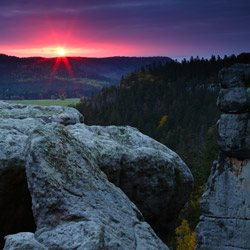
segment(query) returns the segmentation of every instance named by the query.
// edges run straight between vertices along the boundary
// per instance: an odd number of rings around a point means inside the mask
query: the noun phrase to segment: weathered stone
[[[168,249],[144,220],[140,212],[136,207],[125,195],[121,190],[109,182],[96,163],[94,158],[90,151],[83,146],[81,142],[72,136],[62,125],[56,124],[46,124],[45,126],[37,128],[29,138],[29,142],[30,147],[27,151],[26,168],[28,183],[32,199],[32,206],[37,228],[35,238],[42,244],[50,249],[136,249]]]
[[[5,237],[6,241],[6,242],[5,246],[3,250],[43,250],[47,250],[49,249],[45,247],[36,240],[33,233],[27,232],[23,232],[25,233],[20,233],[13,235],[9,235]]]
[[[19,165],[24,166],[24,154],[28,136],[32,134],[33,130],[38,126],[53,122],[60,123],[64,125],[79,123],[83,120],[83,116],[76,110],[72,108],[61,107],[57,106],[52,106],[48,107],[28,105],[15,104],[11,104],[4,102],[0,101],[0,149],[0,168],[7,166],[15,162]]]
[[[249,110],[250,106],[247,99],[247,89],[242,87],[241,88],[237,88],[221,89],[219,93],[219,96],[217,100],[217,104],[220,110],[220,111],[228,113],[239,113],[246,112]]]
[[[227,114],[222,114],[218,126],[218,143],[221,150],[219,160],[213,166],[208,181],[206,190],[202,197],[201,204],[201,211],[202,213],[201,220],[196,229],[196,239],[198,244],[195,250],[240,250],[245,249],[250,250],[250,154],[250,139],[249,88],[246,88],[246,97],[244,97],[242,88],[249,85],[249,65],[236,65],[228,69],[223,69],[221,73],[222,87],[229,88],[221,90],[219,100],[219,107]],[[229,112],[235,112],[235,114],[229,114]]]
[[[178,212],[187,199],[192,187],[193,178],[188,168],[176,154],[164,146],[130,127],[102,127],[94,126],[90,127],[79,123],[82,118],[78,112],[69,108],[29,106],[12,104],[0,102],[0,179],[0,201],[2,202],[7,190],[11,191],[13,186],[13,195],[7,197],[19,197],[25,202],[24,206],[11,201],[0,203],[4,205],[9,204],[13,207],[14,216],[6,213],[8,207],[3,207],[0,215],[1,219],[1,226],[11,228],[2,235],[11,234],[25,230],[35,231],[34,218],[37,226],[35,238],[29,234],[18,234],[7,237],[6,248],[17,246],[20,250],[26,249],[33,244],[35,249],[36,241],[46,249],[105,249],[105,245],[109,249],[140,249],[168,249],[144,220],[139,210],[128,199],[121,190],[108,181],[101,168],[115,184],[121,187],[140,208],[143,212],[148,222],[160,233],[166,229],[165,233],[170,231],[174,224]],[[11,223],[9,217],[20,216],[25,219],[28,213],[32,215],[30,221],[31,228],[27,227],[27,221],[18,228],[13,228],[15,223]],[[32,196],[33,217],[30,206],[30,192]],[[13,179],[12,183],[7,183],[7,179]],[[6,178],[6,173],[10,173],[10,178]],[[27,179],[29,183],[29,192],[27,188]],[[25,169],[28,176],[26,181]]]
[[[31,118],[21,119],[16,119],[0,118],[0,226],[0,249],[2,249],[4,242],[4,235],[16,233],[23,231],[35,232],[35,224],[31,208],[31,201],[30,194],[28,189],[25,171],[25,149],[27,145],[27,140],[29,135],[35,127],[45,122]],[[0,102],[0,107],[4,103]]]
[[[220,150],[229,156],[243,158],[250,158],[250,124],[249,113],[244,113],[242,114],[222,114],[219,121],[218,128],[218,142]]]
[[[206,190],[202,198],[201,205],[202,214],[201,221],[198,226],[196,239],[198,244],[196,250],[211,250],[216,249],[225,250],[232,249],[236,250],[245,249],[250,249],[249,241],[250,237],[250,159],[242,160],[242,161],[235,158],[226,157],[222,157],[219,162],[215,163],[211,171]]]
[[[25,148],[27,144],[27,138],[32,132],[36,126],[41,125],[46,123],[41,120],[37,120],[32,118],[19,119],[15,119],[1,118],[0,116],[0,149],[1,147],[0,154],[0,167],[2,168],[7,166],[15,162],[19,165],[24,166]]]
[[[215,213],[217,217],[226,218],[238,218],[245,219],[250,218],[250,159],[240,160],[236,158],[226,157],[221,154],[221,159],[217,162],[215,162],[210,175],[207,186],[207,189],[203,196],[201,203],[201,209],[204,215],[208,216]],[[221,192],[217,192],[218,189]]]
[[[247,76],[247,73],[250,67],[248,64],[236,64],[229,68],[223,68],[219,73],[219,80],[221,84],[222,88],[227,88],[242,87],[246,87],[246,85],[247,85],[245,80]]]
[[[247,88],[246,92],[248,107],[249,112],[250,110],[250,86],[249,88]]]
[[[177,154],[151,138],[141,133],[136,129],[128,126],[124,127],[108,126],[109,127],[93,126],[90,127],[83,124],[79,124],[66,127],[67,131],[84,144],[84,148],[89,150],[97,161],[97,165],[107,174],[109,180],[122,189],[125,193],[138,207],[143,214],[146,220],[161,237],[166,241],[168,241],[174,229],[175,222],[180,210],[187,200],[191,192],[193,184],[193,178],[191,172]]]
[[[29,105],[15,104],[11,104],[4,102],[0,101],[0,117],[4,119],[24,119],[28,118],[29,119],[33,118],[38,120],[40,121],[44,121],[45,123],[56,122],[66,125],[80,123],[78,122],[83,122],[83,117],[76,109],[67,107],[53,106],[45,106]]]

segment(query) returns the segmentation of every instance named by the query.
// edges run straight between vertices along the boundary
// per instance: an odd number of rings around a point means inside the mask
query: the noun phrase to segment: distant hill
[[[0,99],[34,99],[57,98],[61,95],[68,97],[73,97],[90,96],[101,91],[102,88],[120,83],[121,76],[147,65],[160,62],[164,64],[172,60],[168,57],[119,57],[97,58],[73,57],[66,57],[66,59],[33,57],[31,58],[21,58],[0,54]]]

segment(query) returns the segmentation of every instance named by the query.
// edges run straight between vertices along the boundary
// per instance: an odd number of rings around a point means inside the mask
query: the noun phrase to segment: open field
[[[71,98],[63,100],[59,99],[53,100],[52,99],[36,100],[11,100],[5,101],[9,103],[14,103],[30,105],[34,105],[49,106],[62,106],[67,107],[69,105],[75,104],[80,102],[80,98]]]

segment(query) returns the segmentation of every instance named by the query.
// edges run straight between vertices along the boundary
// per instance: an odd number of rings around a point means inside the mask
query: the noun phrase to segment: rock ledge
[[[7,234],[13,234],[6,237],[5,250],[10,249],[26,250],[31,249],[84,249],[88,250],[103,249],[168,249],[166,245],[161,241],[147,222],[152,223],[153,228],[171,232],[176,215],[186,201],[193,185],[193,178],[190,171],[181,159],[173,152],[164,146],[131,127],[114,127],[87,126],[81,123],[84,118],[73,108],[28,106],[0,102],[0,179],[3,180],[0,185],[0,207],[1,237]],[[28,221],[20,221],[17,228],[17,219],[9,220],[15,214],[24,219],[29,211],[30,215],[30,226],[24,228]],[[32,201],[32,211],[27,210]],[[22,233],[22,229],[30,232]],[[132,203],[130,199],[137,204]]]

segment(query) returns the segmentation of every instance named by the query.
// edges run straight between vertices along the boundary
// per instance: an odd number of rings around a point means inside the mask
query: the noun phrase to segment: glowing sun
[[[57,51],[57,52],[60,56],[64,56],[66,54],[66,50],[62,48],[59,48]]]

